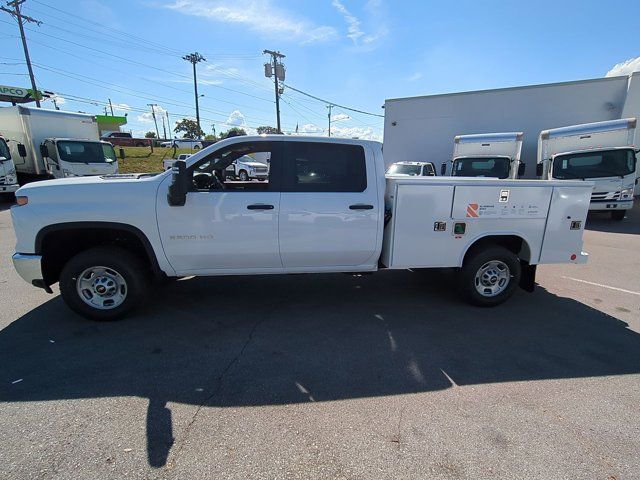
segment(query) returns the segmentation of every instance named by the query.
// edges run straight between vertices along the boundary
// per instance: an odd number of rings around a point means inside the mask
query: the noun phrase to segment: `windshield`
[[[116,155],[113,147],[109,144],[97,142],[69,141],[59,141],[57,144],[58,153],[61,161],[76,163],[110,163],[116,161]]]
[[[4,139],[0,139],[0,158],[4,158],[2,159],[7,160],[11,159],[11,157],[9,149],[5,140]]]
[[[562,179],[572,179],[579,178],[581,179],[629,175],[635,171],[636,161],[635,152],[630,149],[617,149],[615,150],[577,153],[557,156],[554,160],[552,174],[553,178]]]
[[[474,158],[470,157],[468,158],[459,158],[454,160],[453,165],[453,176],[479,177],[494,177],[503,179],[509,177],[511,161],[508,157],[496,157],[492,158],[486,157],[482,157]]]
[[[398,164],[394,164],[388,169],[387,174],[392,175],[399,175],[420,176],[421,174],[421,165]]]

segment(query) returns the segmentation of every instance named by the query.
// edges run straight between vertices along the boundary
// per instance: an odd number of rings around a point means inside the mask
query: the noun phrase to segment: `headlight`
[[[81,175],[78,175],[68,170],[64,169],[63,168],[63,173],[64,177],[78,177]]]
[[[633,197],[634,188],[632,187],[628,187],[630,188],[625,188],[621,190],[621,193],[620,198],[623,199],[629,199]]]

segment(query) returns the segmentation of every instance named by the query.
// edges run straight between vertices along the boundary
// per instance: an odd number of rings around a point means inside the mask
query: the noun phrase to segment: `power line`
[[[289,85],[282,83],[285,87],[297,92],[301,94],[314,99],[321,102],[345,109],[351,111],[363,114],[384,118],[384,115],[368,112],[356,109],[342,105],[326,100],[305,92]]]
[[[34,23],[39,26],[42,22],[31,17],[21,14],[20,7],[26,0],[14,0],[6,3],[7,7],[13,7],[13,10],[0,5],[0,10],[9,13],[14,18],[15,18],[18,24],[26,62],[34,96],[37,108],[41,108],[38,92],[30,58],[29,52],[25,35],[23,22],[30,23]]]

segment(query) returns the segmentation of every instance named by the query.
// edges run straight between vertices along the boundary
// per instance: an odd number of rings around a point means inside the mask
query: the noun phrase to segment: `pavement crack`
[[[396,433],[392,436],[391,441],[392,443],[399,444],[401,443],[401,434],[402,422],[406,405],[401,408],[396,427]]]
[[[225,377],[231,369],[239,360],[243,356],[251,342],[257,329],[261,325],[270,317],[277,307],[274,307],[264,314],[262,318],[253,324],[245,340],[236,355],[229,361],[216,380],[216,387],[198,406],[189,422],[182,432],[181,439],[177,444],[173,454],[171,456],[171,460],[167,462],[164,467],[165,471],[173,469],[176,465],[177,461],[185,446],[191,431],[196,422],[199,415],[203,408],[215,398],[221,390],[224,384]]]

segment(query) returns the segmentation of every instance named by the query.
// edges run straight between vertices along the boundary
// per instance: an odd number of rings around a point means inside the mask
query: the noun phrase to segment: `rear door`
[[[326,267],[351,267],[374,263],[372,259],[376,252],[380,208],[373,153],[361,145],[320,142],[289,141],[284,143],[282,182],[279,223],[280,253],[284,269],[298,269]]]

